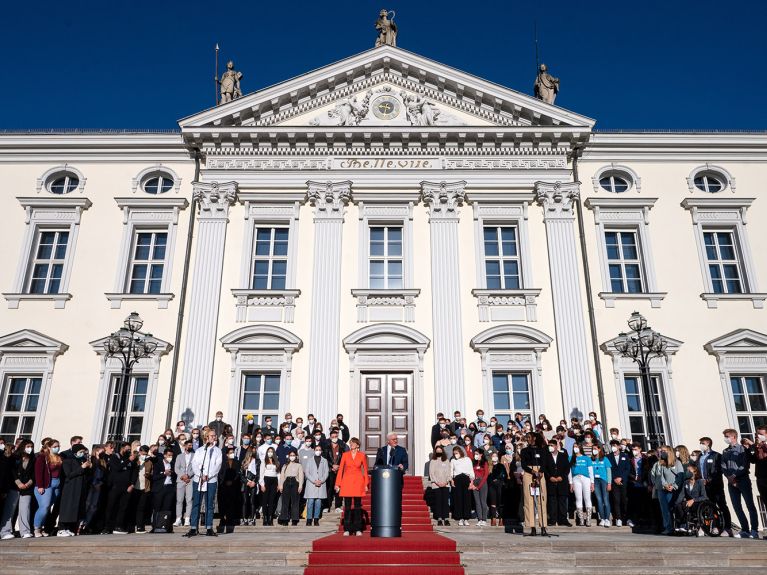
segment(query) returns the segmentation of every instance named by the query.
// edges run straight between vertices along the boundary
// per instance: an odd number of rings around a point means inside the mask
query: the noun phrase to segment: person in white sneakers
[[[178,479],[176,485],[176,519],[173,526],[189,525],[191,513],[193,491],[192,478],[194,474],[192,464],[194,456],[193,444],[191,440],[187,440],[182,447],[182,452],[176,458],[174,466],[174,470]]]
[[[29,441],[22,441],[15,453],[11,458],[10,464],[11,481],[10,488],[6,495],[0,520],[0,538],[5,540],[14,538],[13,527],[13,518],[17,508],[21,538],[29,538],[33,537],[31,522],[31,514],[34,480],[33,442]]]
[[[460,526],[468,525],[468,521],[471,513],[471,496],[469,487],[475,477],[471,460],[467,457],[463,455],[463,451],[456,446],[453,450],[453,457],[451,460],[451,472],[452,478],[451,483],[454,506],[453,516]]]
[[[62,466],[64,474],[64,478],[58,518],[60,528],[57,532],[57,536],[71,536],[75,534],[72,529],[76,531],[82,517],[83,505],[86,491],[90,482],[92,464],[88,456],[88,449],[83,444],[74,444],[71,449],[72,456],[63,460]]]

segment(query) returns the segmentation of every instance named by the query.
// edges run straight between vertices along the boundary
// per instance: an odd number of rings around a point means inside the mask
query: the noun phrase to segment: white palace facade
[[[148,443],[178,418],[205,425],[218,409],[239,430],[244,415],[314,414],[326,425],[339,411],[370,452],[395,430],[418,462],[425,460],[435,413],[483,409],[503,420],[518,411],[554,421],[593,410],[626,436],[643,437],[647,421],[638,368],[612,345],[635,309],[669,340],[668,357],[651,365],[667,442],[697,446],[700,435],[712,435],[717,445],[725,426],[748,434],[767,419],[767,133],[598,132],[592,119],[397,48],[385,45],[186,118],[175,132],[0,133],[0,271],[0,435],[7,438],[84,435],[87,443],[106,440],[120,364],[104,355],[103,341],[135,310],[158,347],[154,355],[134,366],[124,434]]]

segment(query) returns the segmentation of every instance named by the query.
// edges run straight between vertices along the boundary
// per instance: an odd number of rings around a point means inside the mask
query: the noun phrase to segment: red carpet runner
[[[460,557],[453,540],[434,533],[428,508],[423,498],[423,485],[421,477],[406,476],[403,492],[402,538],[371,538],[368,529],[359,537],[352,536],[344,537],[340,525],[338,533],[314,541],[304,575],[464,575],[464,570],[460,563]],[[363,500],[363,509],[370,513],[370,495]]]

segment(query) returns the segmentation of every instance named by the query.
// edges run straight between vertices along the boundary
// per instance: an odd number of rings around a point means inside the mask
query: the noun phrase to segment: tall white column
[[[351,181],[319,182],[309,181],[307,198],[314,208],[314,258],[310,328],[309,375],[308,408],[326,428],[337,413],[338,404],[340,332],[342,249],[342,237],[345,209],[351,198]]]
[[[191,274],[191,295],[186,315],[187,319],[186,343],[183,349],[184,364],[179,407],[180,418],[197,425],[203,425],[208,423],[219,308],[226,234],[230,206],[236,201],[237,182],[215,183],[194,183],[193,196],[199,208],[197,215],[198,230],[196,236],[194,265]],[[231,418],[236,414],[227,414]]]
[[[535,187],[536,201],[544,210],[556,334],[563,407],[568,418],[576,415],[580,417],[592,410],[594,403],[590,378],[587,331],[584,320],[586,306],[582,298],[575,228],[574,202],[580,197],[580,182],[556,183],[536,182]]]
[[[429,207],[429,215],[431,246],[432,310],[436,410],[445,413],[451,413],[455,410],[464,411],[465,400],[463,355],[464,347],[461,315],[459,259],[459,208],[465,200],[465,181],[449,183],[422,182],[421,199]]]

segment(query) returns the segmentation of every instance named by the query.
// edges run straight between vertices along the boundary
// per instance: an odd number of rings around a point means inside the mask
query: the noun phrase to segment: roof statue
[[[560,80],[550,75],[547,71],[547,67],[545,64],[541,64],[534,84],[534,96],[548,104],[554,104],[555,98],[559,91]]]
[[[223,73],[219,82],[221,96],[219,102],[221,104],[227,103],[242,96],[242,92],[240,82],[243,76],[242,72],[235,71],[233,61],[230,60],[227,64],[227,70]]]
[[[396,46],[397,27],[394,22],[395,12],[382,9],[376,22],[375,27],[379,33],[375,43],[375,48],[384,45]],[[390,13],[391,15],[391,19],[387,18]]]

